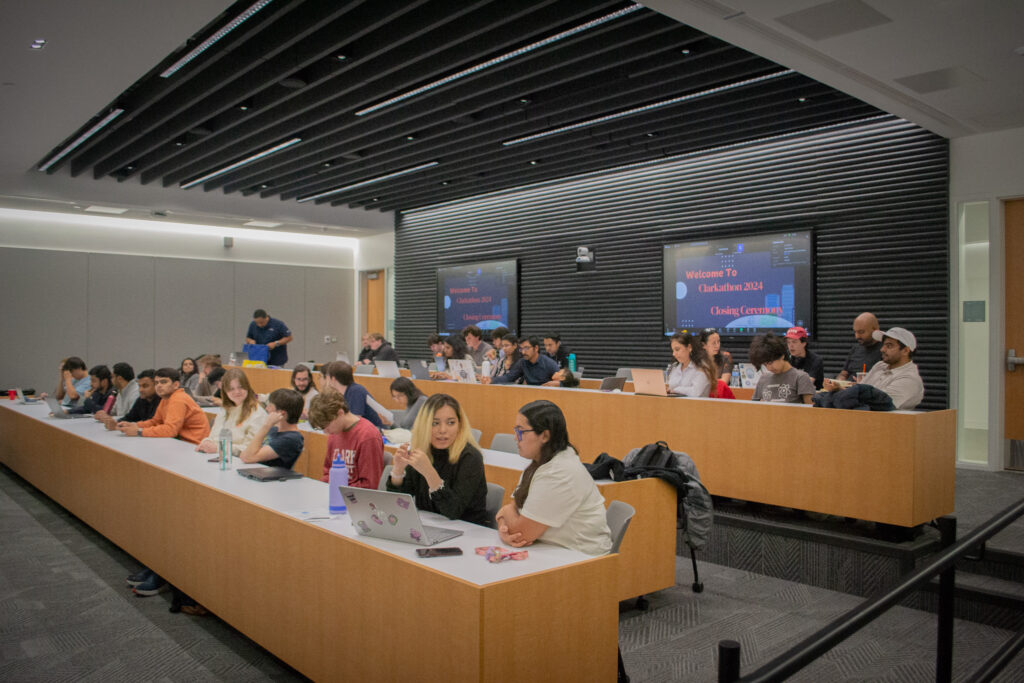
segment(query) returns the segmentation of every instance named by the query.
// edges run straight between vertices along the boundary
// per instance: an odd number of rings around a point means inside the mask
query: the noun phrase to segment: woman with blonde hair
[[[482,454],[472,434],[468,420],[456,399],[446,394],[436,394],[429,397],[420,410],[412,429],[411,443],[401,445],[394,455],[392,471],[387,481],[387,490],[414,495],[418,509],[441,514],[451,519],[459,519],[482,525],[490,525],[486,510],[486,484]]]
[[[196,450],[207,453],[216,453],[218,449],[217,441],[222,430],[227,427],[232,432],[232,449],[235,455],[240,454],[253,439],[267,415],[265,410],[259,405],[257,394],[253,391],[246,375],[241,369],[231,368],[225,372],[221,381],[222,409],[216,416],[209,436],[199,443]]]

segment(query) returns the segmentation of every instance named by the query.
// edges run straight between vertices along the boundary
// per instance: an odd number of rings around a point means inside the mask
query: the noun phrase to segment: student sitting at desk
[[[751,399],[769,402],[794,403],[810,404],[815,390],[813,380],[804,372],[793,367],[787,360],[787,347],[785,342],[771,333],[755,336],[750,346],[749,355],[751,363],[766,370],[759,379]]]
[[[499,384],[517,383],[521,378],[527,385],[542,385],[552,380],[553,375],[559,370],[558,363],[551,358],[540,353],[540,339],[535,336],[520,338],[519,350],[522,357],[511,367],[507,374],[494,377],[482,377],[480,382]]]
[[[304,438],[297,428],[303,405],[302,397],[295,390],[283,388],[272,392],[268,398],[266,411],[262,422],[251,439],[241,453],[239,458],[246,463],[261,463],[267,466],[291,469],[303,450]]]
[[[118,422],[140,422],[152,419],[161,400],[155,391],[155,370],[147,369],[139,373],[136,379],[138,390],[138,397],[124,416],[118,416],[106,414],[97,414],[96,418],[103,422],[107,430],[116,430]]]
[[[503,353],[492,366],[491,378],[507,375],[510,371],[520,359],[521,355],[519,351],[519,339],[515,334],[507,333],[501,338],[500,343]]]
[[[377,412],[368,404],[369,393],[366,388],[355,382],[352,366],[342,361],[333,361],[324,365],[321,370],[323,380],[322,387],[322,393],[334,391],[342,394],[350,412],[358,416],[366,418],[375,427],[379,429],[383,426],[381,419]]]
[[[222,430],[227,427],[232,435],[232,448],[234,456],[240,454],[255,438],[268,413],[259,405],[258,397],[252,389],[244,372],[237,368],[231,368],[225,372],[222,382],[222,409],[216,416],[209,436],[200,442],[195,450],[206,453],[218,453],[218,442]]]
[[[734,363],[730,352],[721,348],[721,335],[713,328],[705,328],[698,334],[698,340],[707,357],[715,366],[717,373],[717,378],[723,380],[727,386],[731,382]]]
[[[446,363],[449,359],[467,360],[473,360],[465,341],[460,333],[453,333],[443,339],[442,346],[442,355]],[[452,375],[446,372],[431,372],[431,379],[446,380],[455,379]]]
[[[313,398],[319,394],[313,382],[312,372],[308,366],[304,365],[297,365],[294,369],[291,376],[291,387],[304,397],[304,407],[302,412],[301,419],[308,419],[309,405]]]
[[[694,397],[708,397],[717,386],[717,376],[716,369],[695,337],[688,332],[676,332],[671,339],[671,349],[675,361],[670,367],[668,378],[668,391],[673,394]]]
[[[419,412],[427,398],[409,378],[400,377],[393,380],[389,388],[393,401],[400,407],[393,412],[394,420],[390,423],[382,416],[382,422],[391,428],[412,429]]]
[[[181,379],[180,381],[183,387],[188,387],[192,377],[198,373],[196,361],[190,357],[186,357],[181,362],[179,369]]]
[[[486,511],[486,485],[483,458],[472,435],[468,421],[457,400],[446,394],[436,394],[429,397],[420,412],[413,427],[411,444],[402,444],[394,455],[392,472],[387,482],[387,490],[413,494],[418,510],[439,513],[451,519],[459,519],[481,525],[490,523]]]
[[[112,373],[106,365],[97,365],[89,370],[90,389],[85,392],[81,405],[68,411],[74,413],[84,413],[95,414],[103,409],[107,401],[115,391],[112,382]]]
[[[162,368],[156,371],[155,389],[161,400],[152,419],[139,422],[121,422],[116,425],[122,433],[129,436],[162,437],[178,438],[196,445],[210,434],[209,421],[202,410],[180,385],[178,369],[172,368]]]
[[[115,401],[109,413],[103,410],[98,411],[93,415],[97,421],[105,422],[107,418],[112,416],[116,420],[121,420],[130,410],[139,396],[138,384],[132,366],[124,362],[118,362],[112,368],[112,383],[117,392]]]
[[[54,396],[61,401],[62,406],[69,407],[79,404],[84,400],[85,393],[90,389],[91,383],[86,364],[81,358],[72,356],[64,360],[61,365],[61,381]],[[46,394],[41,395],[45,398]]]
[[[514,430],[520,456],[532,461],[523,474],[513,494],[513,501],[501,508],[496,517],[501,541],[516,548],[538,541],[552,543],[591,555],[607,554],[611,549],[611,535],[607,523],[603,497],[569,441],[564,415],[557,405],[549,401],[540,400],[523,405],[516,417]]]
[[[373,489],[378,487],[383,470],[383,441],[380,433],[368,420],[353,413],[342,395],[336,391],[329,391],[316,396],[310,404],[310,425],[316,429],[322,429],[328,436],[321,480],[327,483],[335,455],[341,455],[348,470],[348,486]]]

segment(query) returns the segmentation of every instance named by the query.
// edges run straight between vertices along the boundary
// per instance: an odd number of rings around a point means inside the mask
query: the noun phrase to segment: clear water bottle
[[[445,358],[444,356],[437,356],[435,362],[438,372],[444,372],[446,367]]]
[[[232,443],[232,434],[230,428],[225,428],[220,431],[218,442],[219,466],[221,470],[226,470],[231,469]]]
[[[335,449],[332,464],[329,475],[329,510],[331,514],[342,514],[346,512],[346,506],[339,487],[348,485],[348,472],[345,462],[340,453],[340,449]]]
[[[485,359],[482,363],[481,368],[481,375],[489,377],[491,374],[491,364],[490,360]]]
[[[732,375],[731,384],[734,387],[741,387],[741,379],[740,372],[738,368],[734,368],[732,371]]]
[[[568,357],[568,367],[571,372],[575,374],[577,370],[577,361],[575,353],[570,353]]]

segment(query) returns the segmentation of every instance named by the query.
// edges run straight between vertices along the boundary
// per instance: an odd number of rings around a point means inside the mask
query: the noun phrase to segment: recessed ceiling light
[[[652,138],[657,137],[658,134],[655,132],[649,132],[645,134],[647,136],[645,137]]]
[[[125,208],[101,206],[97,205],[91,205],[83,209],[87,212],[90,212],[108,214],[122,214],[128,211],[130,209]]]
[[[254,220],[243,223],[243,226],[249,227],[272,228],[280,226],[282,224],[278,222],[263,221],[257,220]]]
[[[328,161],[322,163],[322,167],[325,168],[329,168],[332,166],[332,162]]]
[[[408,141],[413,141],[417,139],[417,138],[416,134],[408,134],[405,139]]]
[[[539,164],[539,160],[530,160],[529,163],[531,165],[537,165]]]
[[[521,105],[528,105],[532,103],[531,99],[527,97],[521,97],[523,98],[519,98],[518,103]]]
[[[797,102],[804,103],[808,101],[808,98],[804,97],[799,97]]]
[[[346,61],[348,57],[344,54],[337,54],[335,57],[336,61],[341,62]]]
[[[450,184],[450,181],[444,180],[446,181],[441,181],[440,185],[446,186]]]
[[[36,50],[40,50],[44,48],[47,42],[46,40],[42,39],[38,39],[33,41],[29,48]]]
[[[681,49],[680,52],[683,55],[687,55],[691,54],[691,50],[687,48],[683,48],[685,49]]]

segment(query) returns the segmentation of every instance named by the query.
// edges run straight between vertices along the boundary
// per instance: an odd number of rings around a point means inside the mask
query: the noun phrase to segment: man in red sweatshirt
[[[155,390],[161,400],[152,419],[136,423],[126,422],[118,423],[117,428],[127,436],[164,437],[177,438],[196,445],[210,434],[210,425],[207,416],[191,397],[180,386],[180,374],[176,368],[161,368],[155,372]]]
[[[323,430],[328,436],[327,449],[324,460],[322,481],[328,481],[332,462],[336,453],[341,453],[348,470],[349,486],[372,489],[377,489],[383,469],[383,442],[379,430],[367,419],[351,413],[342,393],[334,391],[320,394],[312,399],[309,410],[309,420],[312,427]]]

